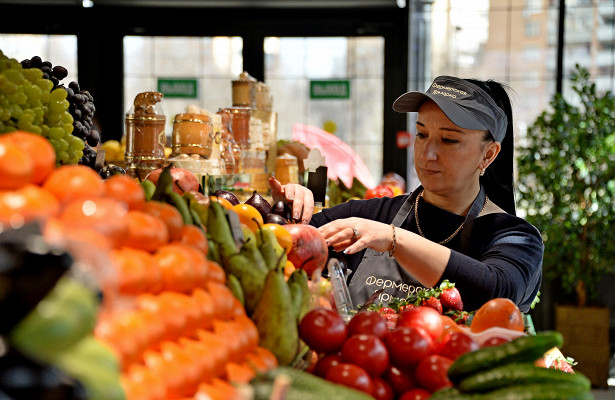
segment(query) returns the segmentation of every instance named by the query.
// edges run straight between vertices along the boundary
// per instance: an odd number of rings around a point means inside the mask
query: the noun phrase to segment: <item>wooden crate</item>
[[[592,307],[556,306],[556,329],[564,336],[564,344],[561,350],[565,356],[574,358],[578,363],[574,368],[588,377],[594,386],[607,387],[607,383],[609,372],[610,348],[609,337],[609,327],[610,319],[608,307]]]

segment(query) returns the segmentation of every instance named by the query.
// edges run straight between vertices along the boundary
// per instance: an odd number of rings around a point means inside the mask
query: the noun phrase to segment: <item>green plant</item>
[[[526,140],[518,150],[519,209],[527,211],[526,219],[541,231],[545,245],[543,268],[545,280],[561,279],[562,290],[568,294],[576,295],[576,303],[582,306],[596,299],[596,285],[605,274],[615,273],[615,137],[615,96],[609,91],[603,94],[597,94],[595,83],[590,82],[588,71],[578,66],[571,77],[572,87],[578,98],[578,104],[573,104],[557,93],[550,102],[550,109],[543,112],[528,129]]]

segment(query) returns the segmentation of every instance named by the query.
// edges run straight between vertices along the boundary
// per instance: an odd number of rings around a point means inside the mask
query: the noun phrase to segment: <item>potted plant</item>
[[[588,71],[577,65],[570,81],[577,100],[573,103],[558,93],[552,98],[549,109],[541,113],[529,128],[517,154],[518,173],[519,209],[526,212],[526,219],[541,231],[545,246],[543,265],[544,284],[556,284],[561,292],[555,300],[559,304],[556,310],[556,328],[562,332],[568,343],[565,347],[578,361],[581,370],[596,360],[586,362],[582,360],[602,352],[606,358],[606,367],[600,366],[592,382],[605,385],[608,376],[609,340],[609,308],[596,306],[598,294],[597,285],[606,274],[615,274],[615,97],[611,92],[597,93],[595,84],[590,81]],[[582,334],[593,330],[587,324],[592,312],[598,312],[600,331],[593,335]],[[601,336],[607,343],[601,349],[595,349]],[[565,320],[573,324],[572,328],[563,327]],[[592,342],[582,344],[584,338]],[[591,380],[593,373],[587,373]]]

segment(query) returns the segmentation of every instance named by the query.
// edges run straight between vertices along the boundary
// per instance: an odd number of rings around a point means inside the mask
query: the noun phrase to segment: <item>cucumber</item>
[[[483,393],[462,393],[456,388],[448,388],[434,392],[429,400],[594,400],[593,396],[589,390],[575,385],[552,383],[534,383],[532,384],[524,384],[514,385],[498,389]]]
[[[491,391],[486,393],[470,395],[472,400],[566,400],[579,398],[590,391],[578,386],[558,383],[554,384],[536,384],[527,384],[515,385]]]
[[[561,347],[563,343],[563,338],[560,332],[553,331],[546,331],[530,336],[523,336],[512,341],[498,346],[483,348],[479,350],[465,354],[458,358],[450,367],[448,373],[448,377],[453,383],[457,384],[462,380],[480,371],[493,368],[497,365],[501,365],[510,363],[533,362],[544,354],[548,350],[554,347]]]
[[[531,363],[511,363],[480,372],[463,379],[457,386],[461,392],[483,392],[507,386],[538,383],[549,384],[567,384],[573,386],[577,386],[586,390],[590,390],[591,384],[589,380],[581,373],[569,373],[553,369],[549,369],[535,366]]]

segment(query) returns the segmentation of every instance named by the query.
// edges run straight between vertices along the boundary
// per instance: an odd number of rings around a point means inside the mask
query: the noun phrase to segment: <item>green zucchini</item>
[[[451,366],[448,372],[448,376],[451,381],[456,384],[462,380],[480,371],[493,368],[496,366],[510,363],[533,362],[542,356],[548,350],[554,347],[561,347],[563,343],[563,338],[560,332],[552,331],[547,331],[528,336],[523,336],[512,341],[498,346],[483,348],[479,350],[465,354],[458,358]]]
[[[567,384],[573,386],[577,386],[586,390],[590,390],[591,384],[589,380],[581,373],[569,373],[553,369],[549,369],[536,366],[531,363],[511,363],[480,372],[463,379],[457,386],[461,392],[483,392],[514,385],[541,383],[546,384]]]

